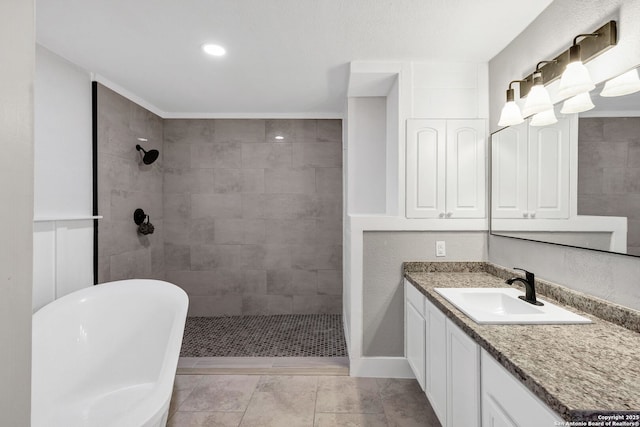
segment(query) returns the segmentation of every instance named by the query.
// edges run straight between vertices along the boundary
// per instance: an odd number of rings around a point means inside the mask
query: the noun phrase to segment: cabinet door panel
[[[523,218],[527,210],[527,194],[528,190],[527,181],[527,159],[528,155],[527,130],[527,122],[506,128],[497,133],[493,134],[491,139],[492,173],[491,181],[492,187],[491,193],[492,213],[492,218]]]
[[[483,414],[483,421],[482,423],[483,427],[518,427],[516,423],[510,418],[493,398],[492,396],[488,396],[484,403],[482,408]]]
[[[447,163],[446,210],[447,217],[456,218],[485,218],[486,180],[486,149],[486,136],[484,120],[452,120],[447,122]]]
[[[425,326],[425,320],[418,312],[411,303],[407,301],[406,308],[407,317],[406,322],[407,333],[406,334],[406,349],[408,362],[418,382],[424,391],[425,385],[425,339],[426,335]]]
[[[481,393],[483,420],[483,425],[491,426],[489,414],[493,414],[495,420],[502,420],[507,426],[514,425],[520,427],[534,427],[560,425],[562,419],[547,406],[501,365],[490,355],[484,349],[481,353],[481,374],[482,380]],[[496,407],[500,410],[501,416],[496,415]],[[498,422],[497,426],[503,425]]]
[[[447,334],[447,346],[448,358],[447,373],[449,378],[448,391],[447,426],[452,427],[464,426],[469,427],[478,427],[480,423],[480,383],[479,379],[480,367],[480,355],[478,345],[458,327],[447,318],[446,324]]]
[[[529,215],[538,218],[569,218],[569,198],[570,134],[570,119],[562,118],[555,124],[542,127],[529,127],[529,180],[528,205]]]
[[[444,120],[407,120],[407,127],[407,217],[420,218],[437,218],[444,214],[445,206],[445,138],[446,128]]]
[[[447,403],[447,373],[446,369],[447,365],[446,342],[446,316],[426,299],[426,309],[425,313],[426,329],[426,349],[425,392],[438,418],[443,426],[446,425]]]

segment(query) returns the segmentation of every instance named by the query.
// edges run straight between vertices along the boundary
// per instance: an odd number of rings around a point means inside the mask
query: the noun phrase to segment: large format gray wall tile
[[[341,313],[342,307],[342,129],[340,120],[164,120],[164,208],[165,242],[163,246],[168,280],[182,287],[192,298],[190,315],[321,313]]]
[[[101,85],[98,86],[98,213],[104,217],[98,224],[98,282],[135,278],[164,278],[165,268],[163,185],[163,122],[161,118]],[[146,236],[139,235],[133,220],[133,213],[136,208],[142,208],[149,216],[156,229],[154,234]],[[153,165],[142,164],[140,153],[135,148],[138,143],[147,150],[155,149],[160,150],[160,157]],[[137,139],[146,137],[147,141],[142,142]]]
[[[163,119],[100,85],[98,130],[99,140],[99,207],[104,218],[99,227],[99,280],[104,281],[138,277],[164,278],[182,287],[190,296],[190,314],[206,316],[250,314],[340,313],[342,304],[342,130],[341,120],[219,120]],[[152,236],[140,236],[132,219],[133,210],[143,208],[157,228]],[[160,149],[160,158],[152,165],[143,165],[134,146],[139,143],[146,149]],[[615,185],[628,187],[635,174]],[[139,137],[149,141],[138,142]],[[640,147],[636,156],[640,160]]]

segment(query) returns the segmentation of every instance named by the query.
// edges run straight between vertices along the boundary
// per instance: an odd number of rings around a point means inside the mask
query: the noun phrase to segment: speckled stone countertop
[[[545,299],[591,319],[593,323],[574,325],[481,325],[476,323],[432,289],[440,287],[505,287],[504,278],[515,276],[514,272],[488,263],[404,263],[405,277],[437,307],[545,403],[567,421],[584,421],[597,419],[597,415],[630,411],[640,413],[640,334],[637,330],[640,319],[640,312],[608,303],[548,282],[536,280],[536,291]],[[595,316],[593,312],[600,314],[608,320]]]

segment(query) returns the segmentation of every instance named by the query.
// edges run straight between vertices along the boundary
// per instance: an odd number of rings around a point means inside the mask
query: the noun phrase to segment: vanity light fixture
[[[584,112],[592,109],[596,106],[593,103],[589,92],[584,92],[564,101],[563,105],[560,112],[563,114],[568,114]]]
[[[530,126],[544,126],[556,123],[557,119],[553,108],[539,113],[532,116],[532,118],[530,122]]]
[[[535,72],[533,74],[533,84],[527,96],[524,108],[522,112],[524,117],[527,117],[553,108],[549,94],[543,83],[542,74],[540,70],[540,66],[547,63],[556,62],[555,61],[542,61],[537,64]]]
[[[538,64],[535,71],[523,79],[520,84],[520,97],[535,95],[531,98],[537,98],[536,92],[541,92],[538,88],[531,94],[532,88],[536,86],[543,86],[562,77],[557,98],[564,99],[571,98],[581,93],[590,91],[595,87],[584,64],[617,44],[617,26],[616,21],[609,21],[591,33],[578,35],[573,40],[573,45],[550,61],[544,61]],[[525,109],[525,117],[530,114],[534,114],[531,125],[539,125],[555,123],[556,119],[554,111],[550,110],[534,113],[537,108],[531,109]],[[503,125],[502,114],[499,125]],[[528,97],[529,103],[533,102]]]
[[[274,138],[277,140],[282,140],[285,138],[281,135],[276,135]]]
[[[607,97],[613,97],[626,95],[640,91],[640,79],[636,68],[629,71],[606,82],[600,96]]]
[[[511,88],[513,83],[520,83],[524,81],[520,80],[515,80],[510,82],[509,86],[506,92],[506,102],[502,110],[499,122],[498,123],[499,126],[508,126],[520,124],[524,121],[522,114],[519,107],[515,102],[515,93],[513,88]]]

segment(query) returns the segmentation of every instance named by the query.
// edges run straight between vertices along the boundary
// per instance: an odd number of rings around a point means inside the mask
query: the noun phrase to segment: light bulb
[[[552,124],[558,122],[553,108],[536,114],[532,118],[530,122],[530,126],[544,126]]]
[[[505,103],[501,113],[500,119],[498,123],[499,126],[508,126],[520,124],[524,121],[523,117],[517,104],[513,100]]]
[[[609,97],[622,96],[640,91],[640,80],[638,74],[637,69],[633,69],[606,82],[600,96]]]
[[[593,109],[595,106],[592,101],[589,92],[584,92],[564,101],[561,111],[562,114],[568,114],[584,112]]]

